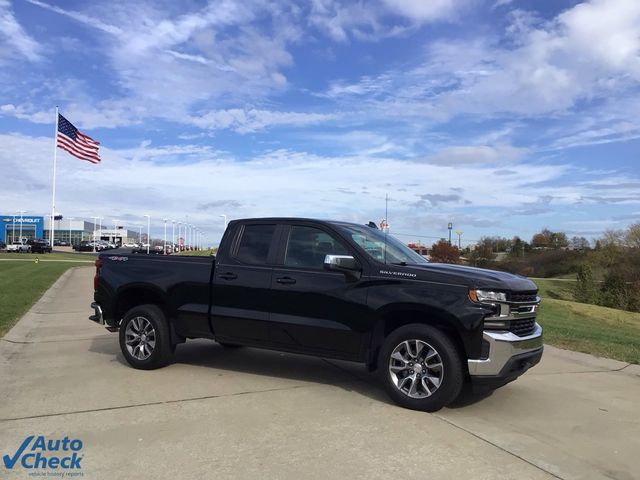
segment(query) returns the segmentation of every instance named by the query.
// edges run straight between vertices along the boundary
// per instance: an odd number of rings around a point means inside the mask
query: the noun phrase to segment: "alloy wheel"
[[[394,348],[390,356],[389,365],[389,374],[393,384],[399,391],[411,398],[418,399],[429,397],[437,391],[442,384],[444,373],[442,358],[438,351],[425,341],[417,339],[411,339],[402,342]]]
[[[133,357],[139,360],[146,360],[151,356],[155,348],[156,342],[156,332],[151,322],[145,317],[138,316],[133,318],[128,322],[125,333],[125,340],[128,353]]]

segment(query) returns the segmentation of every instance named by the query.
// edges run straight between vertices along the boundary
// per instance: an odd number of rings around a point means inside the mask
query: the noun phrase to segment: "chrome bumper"
[[[94,309],[94,314],[89,317],[90,320],[95,322],[101,325],[105,325],[105,323],[102,309],[100,305],[96,302],[92,302],[91,304],[91,308]]]
[[[530,335],[525,337],[520,337],[511,332],[495,332],[487,330],[483,331],[483,339],[489,343],[489,355],[487,359],[474,359],[468,360],[468,368],[470,376],[488,376],[499,375],[512,358],[516,356],[540,350],[543,346],[542,327],[536,323],[534,332]]]

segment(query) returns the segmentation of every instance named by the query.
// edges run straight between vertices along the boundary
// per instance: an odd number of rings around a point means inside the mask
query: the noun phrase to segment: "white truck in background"
[[[19,241],[16,241],[12,243],[7,245],[6,249],[8,253],[11,252],[20,253],[24,252],[29,253],[31,250],[31,245],[28,244],[26,238],[24,238]]]

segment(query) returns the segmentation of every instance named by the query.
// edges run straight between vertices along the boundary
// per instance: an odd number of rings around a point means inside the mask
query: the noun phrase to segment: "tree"
[[[597,291],[595,282],[593,276],[592,267],[588,264],[583,264],[578,268],[577,281],[574,292],[574,298],[577,302],[595,304],[597,301]]]
[[[430,255],[431,261],[439,263],[449,263],[454,264],[459,263],[460,259],[460,253],[459,249],[455,246],[449,245],[447,240],[442,239],[433,245]]]
[[[562,248],[566,248],[568,245],[568,240],[566,234],[563,232],[551,232],[550,239],[550,243],[552,248],[557,249]]]
[[[636,223],[629,226],[624,235],[624,242],[627,247],[632,248],[640,249],[640,223]]]
[[[609,229],[604,232],[600,240],[601,247],[605,248],[608,247],[617,247],[621,246],[624,242],[624,231],[620,230]]]
[[[563,232],[554,232],[546,228],[540,232],[535,234],[532,238],[532,246],[536,248],[551,248],[555,249],[564,248],[568,246],[568,240],[566,234]]]
[[[630,298],[630,294],[624,276],[619,271],[611,270],[605,277],[601,287],[601,296],[599,304],[605,306],[612,308],[626,310],[629,308]]]
[[[574,250],[580,250],[580,251],[589,249],[590,248],[590,244],[588,240],[584,237],[582,237],[574,236],[570,241],[569,246]]]
[[[532,238],[531,243],[534,248],[545,248],[549,246],[550,238],[548,237],[543,233],[535,233]]]
[[[469,259],[471,263],[475,266],[486,266],[494,260],[496,256],[493,252],[493,243],[492,239],[487,237],[483,237],[475,246],[473,250],[470,252]]]

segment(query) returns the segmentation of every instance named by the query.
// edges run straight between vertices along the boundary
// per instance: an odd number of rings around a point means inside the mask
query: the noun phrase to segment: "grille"
[[[534,332],[535,328],[535,318],[529,318],[525,319],[519,319],[511,321],[509,330],[516,335],[522,337],[530,335]]]
[[[526,292],[522,293],[511,293],[509,297],[510,301],[513,302],[536,302],[537,300],[537,292]]]

